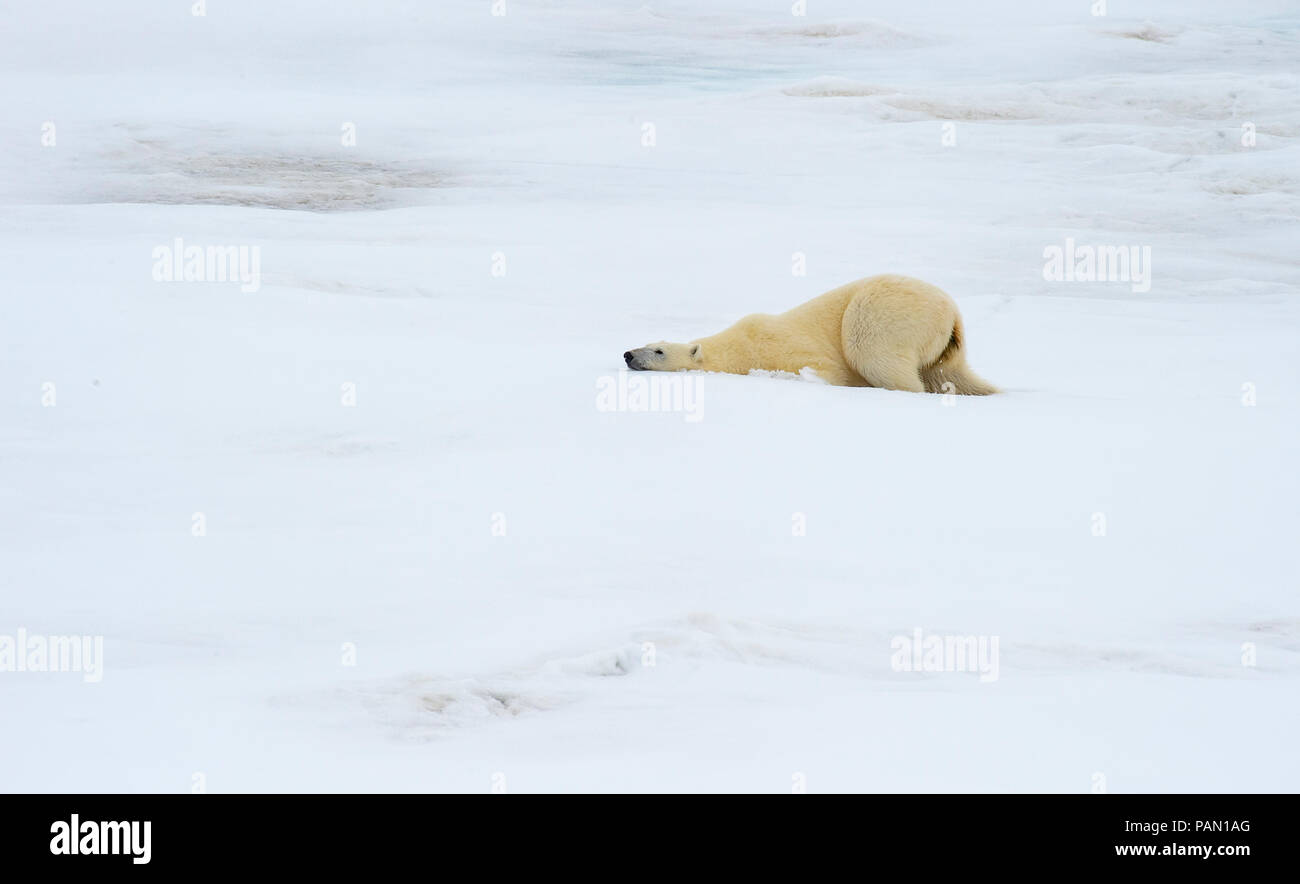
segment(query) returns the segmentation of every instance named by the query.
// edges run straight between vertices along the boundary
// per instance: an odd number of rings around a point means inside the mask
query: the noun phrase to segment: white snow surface
[[[20,4],[0,31],[0,252],[7,270],[0,316],[0,632],[104,636],[103,681],[67,672],[0,672],[0,791],[541,791],[1046,791],[1266,791],[1299,789],[1300,607],[1296,592],[1300,160],[1300,12],[1292,2],[1114,2],[1097,18],[1087,2],[810,2],[803,18],[786,3],[586,0],[424,3],[208,2],[207,11],[135,1]],[[917,275],[950,291],[964,313],[972,366],[1006,394],[953,399],[756,376],[693,375],[699,414],[601,410],[596,395],[630,346],[709,335],[749,312],[779,312],[844,282],[883,271]],[[1045,280],[1043,250],[1066,241],[1151,247],[1152,287]],[[154,247],[184,243],[258,247],[262,286],[153,280]],[[923,632],[999,639],[999,674],[895,671],[891,640]]]

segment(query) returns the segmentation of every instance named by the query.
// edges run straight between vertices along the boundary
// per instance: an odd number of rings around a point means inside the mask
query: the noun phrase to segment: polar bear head
[[[628,351],[623,354],[625,362],[630,369],[641,371],[679,371],[703,368],[701,346],[698,342],[684,343],[657,342],[644,347]]]

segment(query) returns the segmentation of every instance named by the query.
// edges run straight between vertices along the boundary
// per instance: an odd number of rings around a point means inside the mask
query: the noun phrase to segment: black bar
[[[622,856],[607,874],[653,869],[706,852],[710,860],[742,866],[804,861],[810,871],[848,861],[864,871],[876,863],[920,862],[923,869],[1042,869],[1104,866],[1182,873],[1198,866],[1229,873],[1253,862],[1286,863],[1294,853],[1297,799],[1292,795],[1105,795],[499,796],[383,795],[0,795],[0,847],[7,869],[77,870],[158,868],[190,872],[241,871],[284,867],[300,872],[379,869],[417,859],[434,878],[475,859],[496,872],[516,861],[535,872],[591,861],[611,851]],[[62,826],[70,832],[74,813],[86,847],[107,833],[106,849],[118,834],[118,854],[71,854]],[[106,830],[101,822],[139,823],[131,840],[121,826]],[[148,862],[141,864],[144,828],[148,821]]]

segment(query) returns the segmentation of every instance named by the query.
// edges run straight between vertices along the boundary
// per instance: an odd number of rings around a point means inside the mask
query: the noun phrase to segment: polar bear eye
[[[663,355],[664,351],[661,349],[657,349],[654,351],[656,355]]]

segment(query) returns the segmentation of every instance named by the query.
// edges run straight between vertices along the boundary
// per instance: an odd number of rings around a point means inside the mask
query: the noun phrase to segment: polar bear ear
[[[690,355],[692,359],[698,360],[700,357],[701,346],[699,344],[695,344],[691,346]]]

